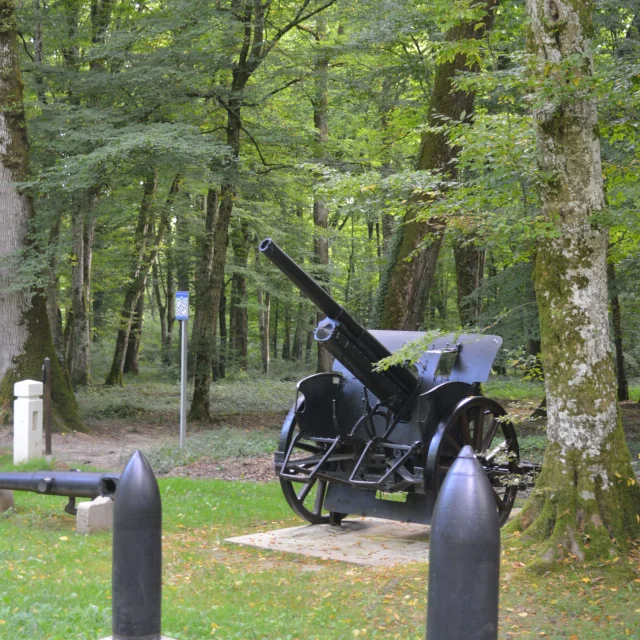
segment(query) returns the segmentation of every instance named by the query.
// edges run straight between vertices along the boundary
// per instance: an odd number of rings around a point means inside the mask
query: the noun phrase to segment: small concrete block
[[[15,506],[14,501],[14,495],[12,490],[8,490],[0,489],[0,513],[9,510]]]
[[[14,384],[14,395],[18,397],[38,397],[43,395],[43,382],[27,379],[18,382]]]
[[[99,531],[112,529],[113,525],[113,500],[109,497],[100,496],[91,501],[82,502],[77,505],[76,526],[76,532],[80,534],[90,534]]]

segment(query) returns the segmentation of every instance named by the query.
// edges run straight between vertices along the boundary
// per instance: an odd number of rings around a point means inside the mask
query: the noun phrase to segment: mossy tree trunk
[[[512,527],[523,532],[522,539],[540,542],[540,559],[546,563],[571,554],[579,559],[605,558],[617,553],[616,547],[625,547],[628,539],[639,534],[640,491],[631,466],[616,399],[616,386],[609,341],[607,277],[607,231],[589,221],[593,213],[604,207],[601,161],[595,97],[587,89],[593,66],[590,57],[591,5],[579,0],[528,0],[527,6],[532,22],[532,41],[539,59],[538,80],[545,92],[554,91],[558,97],[553,101],[540,99],[534,111],[537,128],[538,162],[544,180],[541,194],[543,214],[554,226],[557,234],[542,241],[536,255],[534,279],[539,309],[548,416],[548,443],[542,471],[533,494]]]
[[[390,248],[387,267],[382,276],[374,314],[378,328],[388,329],[417,330],[422,323],[429,292],[435,273],[438,257],[446,226],[445,221],[439,218],[418,221],[417,216],[428,203],[428,196],[417,196],[411,202],[395,235]],[[471,69],[473,64],[464,53],[459,52],[453,58],[441,62],[436,66],[427,122],[429,128],[422,138],[417,165],[417,169],[439,171],[451,179],[456,178],[455,158],[458,150],[450,145],[446,129],[442,125],[442,117],[455,122],[473,117],[475,96],[473,92],[454,90],[453,82],[457,74]],[[494,2],[489,1],[487,14],[482,19],[464,22],[450,29],[445,38],[448,43],[481,38],[491,25],[492,9]],[[419,249],[427,237],[426,247]]]
[[[19,255],[28,245],[27,232],[34,215],[31,198],[16,188],[16,184],[27,180],[29,173],[29,153],[23,103],[23,87],[20,73],[13,0],[0,0],[0,216],[3,231],[0,236],[0,320],[2,327],[0,334],[0,422],[6,421],[11,414],[14,383],[25,378],[40,379],[44,357],[51,358],[53,382],[52,388],[54,409],[64,429],[86,430],[79,419],[76,401],[68,379],[56,356],[47,315],[44,293],[26,286],[16,286]]]

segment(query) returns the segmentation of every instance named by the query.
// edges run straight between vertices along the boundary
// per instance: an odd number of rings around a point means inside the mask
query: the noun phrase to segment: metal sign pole
[[[176,319],[180,320],[181,330],[181,382],[180,405],[180,448],[184,448],[184,442],[186,435],[186,412],[187,366],[187,345],[188,323],[188,292],[182,292],[178,291],[176,294],[175,306],[176,310]]]

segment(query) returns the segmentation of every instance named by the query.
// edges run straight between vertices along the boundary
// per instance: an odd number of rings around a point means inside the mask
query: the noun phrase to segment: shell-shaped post
[[[467,445],[462,450],[446,475],[438,496],[433,515],[430,538],[427,627],[427,640],[496,640],[498,636],[498,613],[500,546],[500,528],[494,493],[487,476],[471,447]]]
[[[121,476],[114,507],[112,585],[112,636],[114,640],[161,640],[162,528],[162,513],[160,493],[156,479],[150,465],[140,451],[135,451]]]

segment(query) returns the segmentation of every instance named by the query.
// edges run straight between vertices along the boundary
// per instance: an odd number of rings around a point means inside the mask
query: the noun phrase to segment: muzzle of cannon
[[[25,491],[43,494],[69,497],[69,502],[64,509],[69,513],[75,515],[75,498],[82,497],[94,499],[99,496],[114,497],[120,478],[119,474],[75,471],[38,471],[36,472],[0,472],[0,489],[19,491]]]
[[[397,366],[378,372],[374,365],[406,343],[424,336],[424,332],[367,330],[269,238],[260,242],[260,251],[327,316],[317,326],[314,337],[336,358],[331,372],[312,375],[298,382],[296,400],[284,422],[274,464],[285,497],[294,512],[309,522],[338,524],[345,515],[350,514],[429,524],[438,491],[451,465],[465,444],[471,446],[491,483],[500,523],[507,521],[518,491],[524,484],[516,432],[504,409],[495,401],[480,394],[480,383],[486,381],[503,339],[497,336],[469,334],[448,334],[435,339],[412,367]],[[527,463],[527,472],[534,468]]]

